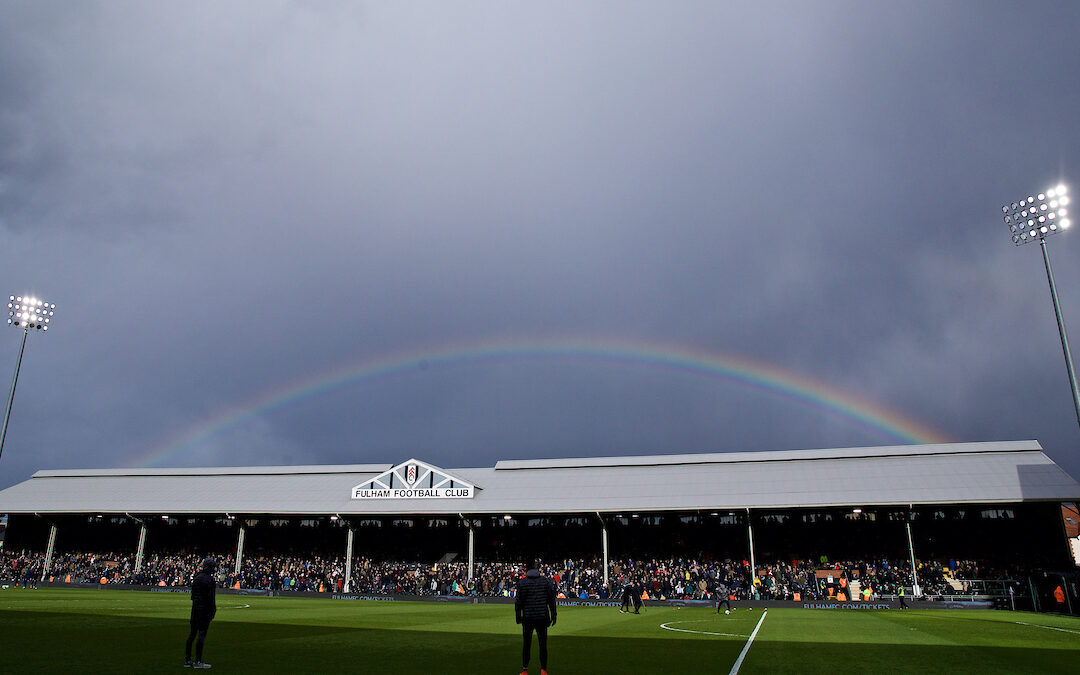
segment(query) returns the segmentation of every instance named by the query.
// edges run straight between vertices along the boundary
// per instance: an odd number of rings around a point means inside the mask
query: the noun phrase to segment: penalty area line
[[[1033,627],[1075,634],[1080,634],[1080,631],[1078,631],[1061,628],[1056,627],[1017,621],[1016,624]]]
[[[742,664],[757,634],[767,615],[767,610],[765,610],[747,641],[729,673],[729,675],[737,675]]]
[[[661,628],[666,630],[678,632],[716,636],[747,637],[747,635],[730,633],[686,629],[673,627],[672,624],[679,623],[692,623],[696,621],[675,621],[671,622],[659,624]]]

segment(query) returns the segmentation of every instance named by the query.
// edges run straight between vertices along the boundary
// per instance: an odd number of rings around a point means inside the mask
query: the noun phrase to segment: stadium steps
[[[849,594],[849,600],[854,600],[858,599],[861,600],[861,583],[857,580],[849,580],[848,586]]]
[[[950,577],[946,577],[945,579],[949,586],[958,594],[963,592],[963,587],[962,583],[958,580]]]

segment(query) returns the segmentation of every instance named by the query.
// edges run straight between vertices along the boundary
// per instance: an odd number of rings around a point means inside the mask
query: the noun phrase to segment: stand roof
[[[1080,485],[1045,454],[1037,441],[1019,441],[784,451],[499,461],[494,467],[442,469],[414,459],[400,464],[269,467],[65,470],[38,471],[30,479],[0,492],[0,513],[263,514],[296,515],[397,515],[565,513],[727,509],[781,509],[806,507],[1019,502],[1080,500]],[[471,497],[355,498],[357,488],[392,473],[404,481],[409,463],[415,465],[425,482],[432,471],[431,485],[468,486]]]

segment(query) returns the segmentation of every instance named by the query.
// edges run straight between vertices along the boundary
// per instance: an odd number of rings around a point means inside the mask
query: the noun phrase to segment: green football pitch
[[[738,673],[1080,673],[1080,619],[1018,612],[965,610],[737,610],[728,617],[703,608],[648,607],[642,615],[623,614],[611,607],[564,607],[549,640],[551,674],[729,673],[745,650]],[[521,636],[510,605],[384,602],[218,595],[219,612],[209,631],[204,657],[218,673],[331,673],[518,674]],[[12,589],[0,590],[0,671],[7,673],[148,673],[181,672],[190,600],[186,594],[64,589]],[[534,643],[532,673],[540,672]],[[761,624],[748,649],[749,636]]]

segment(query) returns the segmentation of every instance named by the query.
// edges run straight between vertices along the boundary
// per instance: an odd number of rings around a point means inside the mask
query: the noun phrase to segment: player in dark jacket
[[[194,578],[191,585],[191,596],[192,606],[190,618],[190,630],[185,647],[185,660],[184,667],[207,669],[212,667],[202,661],[203,649],[206,634],[210,623],[216,614],[216,583],[214,575],[217,569],[217,562],[212,558],[208,557],[203,561],[201,570]],[[195,661],[191,661],[191,652],[193,641],[196,649]]]
[[[642,603],[641,597],[642,591],[632,580],[627,580],[623,587],[622,596],[622,604],[619,612],[628,613],[632,604],[635,614],[640,614]]]
[[[536,632],[539,645],[539,655],[541,667],[541,675],[547,675],[546,669],[548,660],[547,641],[547,628],[555,625],[557,612],[554,584],[550,579],[541,575],[535,564],[529,564],[526,575],[518,581],[515,602],[515,610],[516,622],[522,625],[523,642],[522,655],[522,674],[527,675],[531,654],[532,633]]]

